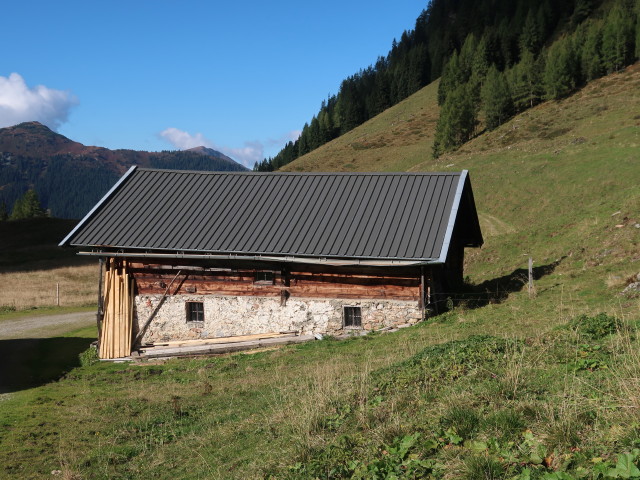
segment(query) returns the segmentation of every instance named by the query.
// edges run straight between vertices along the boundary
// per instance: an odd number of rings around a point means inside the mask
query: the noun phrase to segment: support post
[[[103,315],[104,314],[103,309],[103,280],[104,276],[103,271],[105,262],[104,257],[99,257],[98,288],[98,307],[96,315],[97,328],[98,332],[98,350],[100,346],[101,331]]]
[[[145,323],[140,329],[132,344],[133,349],[141,340],[148,327],[153,319],[160,309],[164,302],[174,282],[183,270],[179,270],[170,283],[166,288],[165,291],[158,304]],[[189,274],[187,273],[182,281],[178,287],[176,291],[179,290]]]
[[[425,300],[425,283],[424,266],[421,266],[420,285],[420,290],[419,307],[421,310],[421,320],[424,321],[425,319],[425,307],[426,309]]]
[[[59,283],[56,283],[56,306],[60,307],[60,294]]]

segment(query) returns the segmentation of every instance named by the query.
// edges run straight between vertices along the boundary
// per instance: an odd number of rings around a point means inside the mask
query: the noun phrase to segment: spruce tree
[[[35,190],[30,189],[21,197],[15,202],[10,219],[13,220],[17,220],[35,218],[41,218],[46,216],[45,212],[42,208]]]
[[[507,72],[507,75],[514,107],[516,111],[522,111],[535,105],[541,101],[545,93],[542,76],[544,69],[543,63],[546,56],[542,54],[536,59],[532,53],[528,51],[524,51],[520,62]]]
[[[571,40],[567,38],[557,40],[550,48],[547,57],[546,66],[544,72],[544,81],[547,98],[552,99],[558,99],[567,95],[574,90],[577,84],[577,72],[575,55],[571,44]]]
[[[583,22],[591,13],[593,9],[593,0],[577,0],[571,20],[573,26],[576,26]]]
[[[459,83],[464,83],[468,82],[472,74],[477,47],[477,42],[475,36],[471,33],[466,38],[460,51],[459,58],[460,69],[459,76],[460,74]]]
[[[617,72],[632,61],[634,54],[634,31],[633,16],[626,6],[623,0],[619,0],[612,8],[607,16],[603,30],[602,49],[604,65],[608,73]]]
[[[487,36],[483,35],[477,46],[472,66],[472,77],[478,80],[483,85],[484,80],[491,65],[489,55],[490,56]]]
[[[602,26],[601,22],[588,22],[586,30],[584,43],[582,47],[581,60],[581,70],[586,82],[596,79],[604,75],[604,66],[602,56]]]
[[[473,102],[472,96],[469,94],[467,85],[460,85],[449,93],[441,109],[436,129],[433,148],[433,154],[434,158],[438,158],[441,154],[455,149],[470,139],[474,133],[477,123],[477,109]]]
[[[496,128],[506,121],[513,114],[513,103],[508,84],[503,73],[498,71],[496,67],[492,66],[487,75],[485,83],[482,89],[482,99],[487,129],[492,130]]]
[[[299,138],[298,147],[298,156],[302,156],[310,151],[309,144],[309,127],[308,123],[305,123],[301,134]]]
[[[531,8],[527,15],[519,41],[521,51],[528,51],[535,55],[538,53],[542,44],[542,34],[540,26],[536,15]]]
[[[463,83],[463,78],[459,55],[457,51],[454,51],[449,60],[445,65],[438,89],[438,104],[443,105],[449,93],[454,90]]]
[[[635,55],[636,59],[640,59],[640,0],[636,0],[635,5],[635,10],[636,24],[635,29],[636,33],[635,38]]]

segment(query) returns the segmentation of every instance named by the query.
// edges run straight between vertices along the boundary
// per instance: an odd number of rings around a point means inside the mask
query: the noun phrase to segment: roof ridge
[[[217,171],[195,170],[180,170],[172,169],[144,168],[138,167],[137,171],[143,172],[144,171],[175,173],[223,175],[245,175],[268,176],[336,176],[364,175],[387,176],[422,176],[427,175],[431,176],[440,175],[461,175],[463,171],[417,172],[265,172],[243,171]]]

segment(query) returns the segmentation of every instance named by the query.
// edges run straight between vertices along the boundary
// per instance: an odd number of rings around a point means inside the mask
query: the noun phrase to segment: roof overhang
[[[440,259],[422,259],[416,260],[382,259],[338,258],[261,255],[215,254],[207,253],[185,253],[179,252],[167,253],[149,252],[92,250],[94,251],[79,251],[79,255],[88,256],[118,258],[131,258],[165,260],[181,259],[198,260],[249,262],[288,263],[336,266],[398,267],[408,267],[441,264]]]

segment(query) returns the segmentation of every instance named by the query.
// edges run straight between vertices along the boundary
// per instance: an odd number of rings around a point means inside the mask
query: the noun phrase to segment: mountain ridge
[[[13,126],[0,129],[0,204],[4,203],[7,210],[11,211],[13,204],[29,189],[34,189],[38,195],[44,208],[49,210],[52,216],[64,218],[81,218],[110,187],[113,183],[133,165],[151,168],[215,171],[247,171],[245,167],[218,151],[202,146],[187,150],[152,152],[123,149],[112,150],[104,147],[84,145],[53,131],[39,122],[24,122]]]

